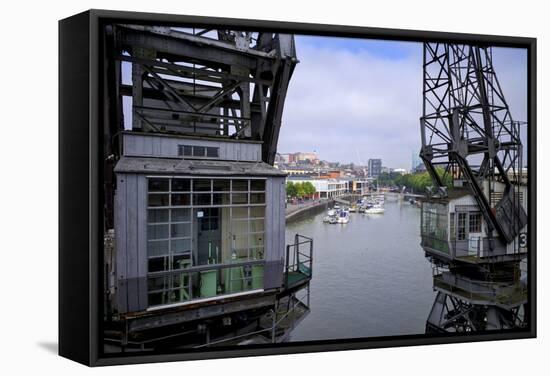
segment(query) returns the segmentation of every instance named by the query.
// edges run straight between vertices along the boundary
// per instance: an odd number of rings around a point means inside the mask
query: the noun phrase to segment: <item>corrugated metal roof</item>
[[[123,156],[117,163],[114,170],[117,173],[134,173],[149,174],[153,173],[172,174],[209,175],[219,175],[230,176],[234,175],[261,176],[287,176],[285,173],[264,162],[245,162],[210,160],[198,160],[166,158],[158,158],[136,157]]]

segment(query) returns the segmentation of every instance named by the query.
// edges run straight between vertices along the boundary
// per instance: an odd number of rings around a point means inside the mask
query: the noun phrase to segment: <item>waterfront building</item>
[[[332,170],[324,171],[319,174],[319,178],[324,179],[338,179],[344,176],[344,175],[342,170],[334,169]]]
[[[412,151],[411,164],[411,171],[414,171],[421,163],[423,166],[423,163],[418,153],[418,151]]]
[[[311,163],[318,161],[317,153],[313,152],[298,152],[294,154],[294,160],[297,162],[304,161],[308,161]]]
[[[328,179],[312,178],[292,177],[288,177],[287,181],[295,183],[307,182],[311,182],[315,188],[319,198],[324,199],[330,199],[342,196],[348,194],[350,190],[350,181],[345,179]]]
[[[282,171],[291,176],[312,176],[318,174],[318,173],[312,166],[306,165],[297,165],[293,166],[287,165],[283,165],[279,167]]]
[[[368,162],[368,177],[371,178],[376,178],[381,174],[382,170],[382,160],[380,159],[369,159]]]
[[[362,195],[366,194],[369,190],[369,184],[367,180],[358,178],[353,178],[352,180],[351,178],[350,189],[350,193]]]
[[[402,175],[406,174],[407,172],[407,170],[403,168],[395,168],[397,169],[392,169],[391,172],[398,173]]]

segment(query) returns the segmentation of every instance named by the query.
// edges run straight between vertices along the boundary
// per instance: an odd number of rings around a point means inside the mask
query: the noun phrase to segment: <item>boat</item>
[[[383,214],[385,211],[384,207],[382,206],[383,205],[377,204],[365,210],[365,214]]]
[[[341,210],[339,206],[335,206],[333,209],[329,209],[327,212],[327,215],[323,218],[323,222],[328,223],[337,223],[337,219]]]
[[[349,212],[354,212],[354,214],[357,210],[357,206],[356,205],[352,205],[349,209]]]
[[[338,216],[337,219],[337,223],[344,224],[349,222],[349,212],[345,210],[341,210],[343,211],[340,211]]]

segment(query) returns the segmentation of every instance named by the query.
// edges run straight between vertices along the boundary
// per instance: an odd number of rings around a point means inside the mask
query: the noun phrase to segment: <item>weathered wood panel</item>
[[[145,177],[131,174],[118,174],[117,191],[115,195],[115,231],[117,263],[116,271],[117,281],[117,299],[119,313],[143,310],[147,308],[147,290],[146,279],[147,273],[146,220],[147,190]]]
[[[257,143],[230,141],[225,141],[194,139],[189,139],[177,137],[160,136],[124,133],[123,137],[124,151],[124,155],[130,156],[181,158],[178,154],[178,146],[182,145],[203,146],[218,147],[220,152],[219,159],[224,160],[249,161],[261,161],[261,144]]]

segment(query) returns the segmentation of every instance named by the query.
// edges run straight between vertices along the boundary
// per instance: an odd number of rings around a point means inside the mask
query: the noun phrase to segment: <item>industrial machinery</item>
[[[527,215],[525,208],[527,204],[526,174],[523,168],[523,149],[520,135],[522,123],[513,120],[492,63],[492,48],[484,45],[466,45],[443,43],[425,43],[423,49],[423,115],[421,119],[422,146],[420,155],[434,183],[422,205],[421,232],[423,249],[432,263],[434,272],[434,285],[437,295],[426,325],[427,332],[478,331],[522,327],[526,324],[528,306],[524,265],[528,254],[526,241]]]
[[[103,116],[105,175],[105,229],[112,228],[113,216],[112,197],[115,186],[113,175],[113,166],[122,153],[122,138],[117,136],[126,129],[131,131],[202,136],[262,141],[262,161],[272,165],[275,157],[284,103],[290,79],[297,63],[294,39],[292,35],[265,32],[247,32],[243,31],[168,27],[121,24],[105,25],[104,39],[105,45],[103,68],[106,79],[103,86],[104,110]],[[131,113],[123,113],[129,108]]]
[[[277,313],[261,332],[270,333],[269,340],[276,341],[275,329],[284,323],[279,303],[294,307],[296,289],[308,284],[312,268],[304,275],[301,260],[294,269],[288,258],[299,252],[299,246],[285,258],[284,172],[273,167],[286,92],[297,61],[293,36],[275,33],[128,24],[107,24],[103,30],[103,114],[104,200],[105,326],[106,340],[117,345],[115,351],[134,345],[160,346],[161,339],[190,336],[189,343],[210,343],[230,330],[243,330],[237,337],[242,339],[254,331],[269,311]],[[302,317],[308,307],[300,306]]]

